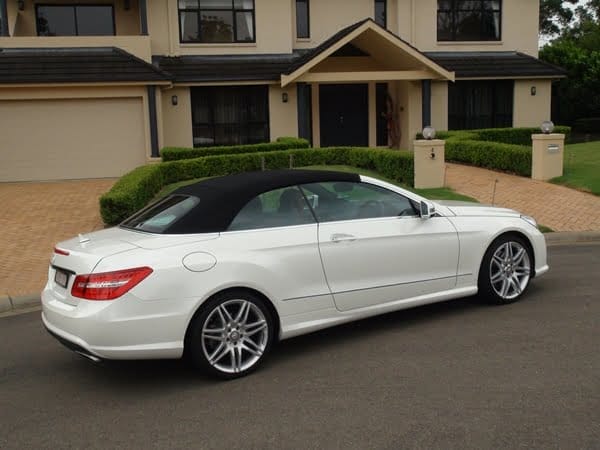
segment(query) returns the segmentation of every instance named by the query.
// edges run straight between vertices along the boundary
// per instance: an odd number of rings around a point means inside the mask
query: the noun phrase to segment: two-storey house
[[[516,126],[537,126],[550,115],[551,80],[565,75],[561,70],[537,60],[539,0],[0,0],[0,181],[59,179],[117,176],[158,156],[162,146],[206,146],[262,142],[285,136],[308,137],[314,146],[389,146],[406,150],[425,124],[440,130]]]

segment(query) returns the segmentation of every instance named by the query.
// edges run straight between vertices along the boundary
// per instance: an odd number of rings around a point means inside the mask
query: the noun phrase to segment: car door
[[[317,183],[301,186],[319,221],[319,248],[329,287],[333,295],[337,309],[345,311],[434,293],[454,288],[456,281],[459,246],[457,232],[445,217],[420,218],[414,204],[404,196],[375,185],[364,183],[332,183]]]

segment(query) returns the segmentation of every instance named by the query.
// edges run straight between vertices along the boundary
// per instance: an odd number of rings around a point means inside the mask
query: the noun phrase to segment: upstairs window
[[[376,23],[382,27],[387,28],[387,0],[375,0],[375,4],[374,19]]]
[[[309,8],[309,0],[296,0],[296,34],[297,38],[310,38],[310,31]]]
[[[254,0],[178,0],[179,11],[180,41],[184,43],[232,43],[255,42],[255,19]]]
[[[501,0],[438,0],[437,25],[437,35],[438,41],[497,41],[501,39]]]
[[[115,35],[114,10],[112,5],[46,5],[38,4],[36,7],[36,16],[37,32],[38,36],[92,36]]]

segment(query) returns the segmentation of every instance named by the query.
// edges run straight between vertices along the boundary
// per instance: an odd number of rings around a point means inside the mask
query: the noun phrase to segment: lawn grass
[[[563,176],[550,180],[552,183],[559,184],[592,193],[596,195],[600,195],[600,141],[566,145],[565,148]]]

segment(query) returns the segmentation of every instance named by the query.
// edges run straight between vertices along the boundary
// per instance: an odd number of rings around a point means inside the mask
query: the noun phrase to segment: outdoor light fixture
[[[282,95],[282,101],[283,103],[287,103],[288,101],[288,94],[287,92],[283,92]]]
[[[431,140],[435,138],[436,134],[436,133],[435,129],[431,126],[427,126],[422,130],[422,134],[425,140]]]
[[[24,0],[19,0],[17,1],[18,9],[19,11],[23,11],[25,8],[25,4]]]
[[[552,121],[548,120],[546,121],[545,121],[541,124],[540,128],[543,134],[550,134],[552,133],[554,129],[554,125]]]
[[[532,86],[530,91],[532,96],[535,96],[537,92],[536,90],[536,86]]]
[[[175,106],[178,104],[178,99],[177,95],[172,95],[171,100],[172,105]]]

